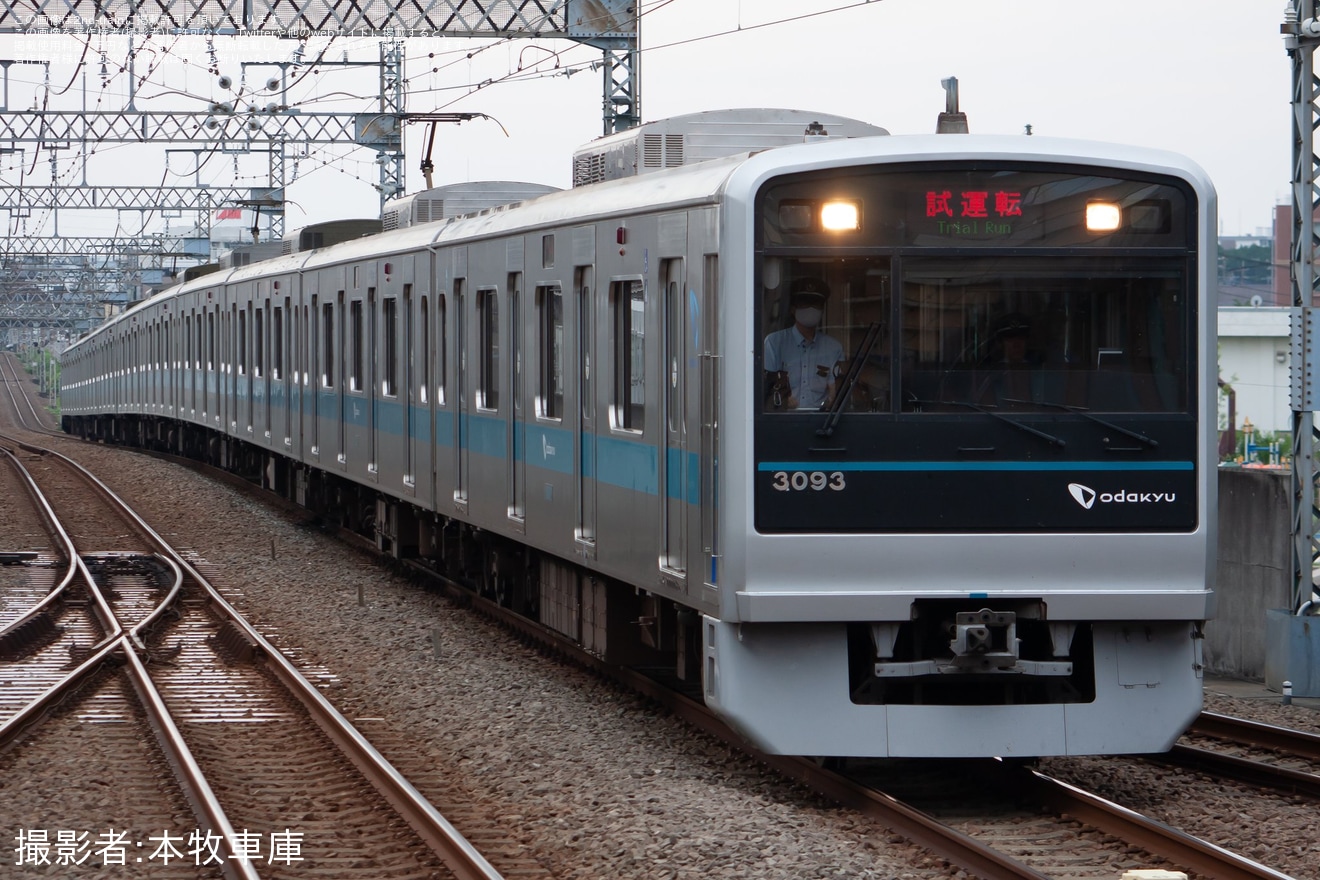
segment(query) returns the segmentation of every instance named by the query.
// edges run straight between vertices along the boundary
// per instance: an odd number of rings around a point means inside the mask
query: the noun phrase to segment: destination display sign
[[[938,171],[925,168],[906,171],[884,168],[873,170],[852,170],[846,175],[804,174],[769,183],[761,196],[764,246],[791,245],[796,241],[845,246],[1048,246],[1052,247],[1181,246],[1187,242],[1187,193],[1167,182],[1019,168]],[[844,205],[846,222],[835,221]]]

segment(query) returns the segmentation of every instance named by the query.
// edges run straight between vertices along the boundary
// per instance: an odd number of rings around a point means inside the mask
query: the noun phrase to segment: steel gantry
[[[1320,207],[1315,132],[1320,122],[1320,88],[1314,69],[1314,52],[1320,44],[1320,4],[1315,0],[1289,0],[1282,29],[1291,63],[1292,155],[1292,195],[1291,286],[1292,295],[1291,392],[1293,460],[1291,494],[1292,528],[1291,557],[1292,609],[1298,614],[1315,613],[1313,572],[1320,554],[1317,533],[1320,529],[1320,511],[1316,502],[1316,411],[1320,409],[1320,310],[1317,306],[1317,276],[1315,262],[1320,249],[1315,220]]]
[[[38,5],[24,0],[0,0],[0,33],[76,33],[123,34],[142,33],[264,36],[298,39],[314,36],[380,36],[390,42],[417,36],[557,38],[579,42],[602,50],[604,77],[604,135],[634,127],[641,119],[638,38],[639,4],[633,0],[432,0],[424,4],[409,0],[362,3],[357,0],[159,0],[147,5],[135,0],[49,0]]]
[[[634,0],[436,0],[423,4],[400,0],[363,4],[355,0],[158,0],[144,5],[138,0],[49,0],[36,5],[22,0],[0,0],[0,32],[24,35],[73,34],[126,35],[130,38],[129,67],[132,81],[132,40],[138,35],[264,36],[300,40],[325,36],[380,37],[379,111],[365,114],[291,112],[278,100],[290,62],[248,62],[243,65],[280,67],[280,75],[252,93],[246,105],[222,100],[196,112],[139,112],[131,100],[119,111],[12,110],[8,105],[8,66],[17,62],[0,59],[5,75],[4,103],[0,108],[0,143],[7,152],[53,150],[57,146],[99,143],[193,145],[198,149],[270,153],[269,186],[257,189],[186,187],[66,186],[0,186],[0,208],[19,218],[34,210],[97,209],[200,212],[199,228],[209,230],[210,218],[219,207],[244,207],[265,215],[273,236],[283,235],[283,214],[289,144],[355,144],[378,152],[380,204],[405,191],[403,127],[412,118],[406,108],[403,43],[408,37],[561,38],[591,46],[602,51],[604,135],[635,127],[641,120],[638,36],[639,9]],[[118,257],[134,265],[141,257],[189,257],[179,240],[160,235],[128,238],[58,238],[11,237],[0,245],[0,261],[45,254],[58,274],[59,259],[75,255]],[[259,94],[273,99],[263,106],[254,100]],[[64,300],[57,284],[50,296]],[[467,119],[482,114],[449,114]],[[317,66],[337,66],[322,59]]]

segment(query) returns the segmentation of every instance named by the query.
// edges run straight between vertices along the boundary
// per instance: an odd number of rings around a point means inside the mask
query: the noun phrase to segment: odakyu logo
[[[1069,483],[1068,489],[1073,498],[1085,509],[1091,509],[1096,501],[1097,495],[1096,491],[1089,487],[1076,483]]]
[[[1069,483],[1068,491],[1076,502],[1085,509],[1090,510],[1098,503],[1105,504],[1138,504],[1173,503],[1176,499],[1176,492],[1138,492],[1121,489],[1113,492],[1100,492],[1088,486],[1078,483]]]

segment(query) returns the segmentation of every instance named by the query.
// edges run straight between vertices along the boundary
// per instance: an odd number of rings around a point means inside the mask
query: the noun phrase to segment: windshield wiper
[[[947,406],[958,406],[974,410],[1001,420],[1014,427],[1042,439],[1055,446],[1063,449],[1067,444],[1063,439],[1020,422],[1006,415],[994,411],[978,404],[966,401],[930,400],[914,400],[913,402],[919,404],[935,404]]]
[[[1092,414],[1084,407],[1048,401],[1028,401],[1005,398],[1006,402],[1033,404],[1060,409],[1078,414],[1106,428],[1126,436],[1155,449],[1159,445],[1158,441],[1138,432],[1119,426]]]
[[[880,323],[874,322],[869,325],[850,362],[848,370],[831,403],[825,421],[816,432],[817,436],[830,437],[841,417],[843,408],[849,399],[852,391],[858,380],[862,369],[880,336]]]

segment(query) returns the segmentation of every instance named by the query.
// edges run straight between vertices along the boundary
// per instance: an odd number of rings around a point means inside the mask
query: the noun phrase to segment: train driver
[[[834,391],[837,368],[845,356],[841,343],[819,329],[830,290],[820,278],[806,277],[794,281],[791,288],[790,301],[794,322],[791,326],[771,333],[766,337],[764,345],[764,366],[768,391],[767,409],[821,409],[829,403]]]

